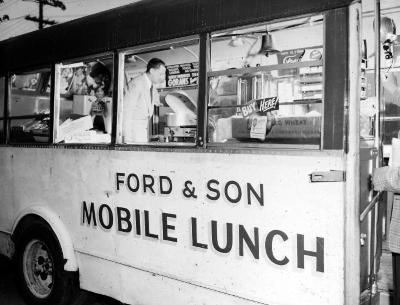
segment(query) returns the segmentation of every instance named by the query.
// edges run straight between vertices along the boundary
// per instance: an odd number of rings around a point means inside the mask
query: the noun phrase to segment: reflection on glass
[[[232,30],[214,34],[211,40],[211,70],[208,74],[209,84],[208,119],[208,143],[261,143],[296,144],[318,146],[321,140],[322,105],[323,97],[323,31],[322,16],[312,16],[307,18]]]
[[[50,69],[42,69],[44,70],[20,74],[14,74],[11,79],[11,88],[9,109],[10,117],[10,141],[18,143],[26,143],[49,142],[50,104],[50,96],[48,92],[47,87],[50,77]]]
[[[35,91],[38,89],[41,73],[33,73],[29,74],[24,74],[18,75],[14,74],[11,79],[11,84],[13,89],[17,89],[25,91]]]
[[[194,143],[196,138],[197,120],[198,65],[199,45],[197,41],[176,43],[154,50],[143,53],[128,52],[125,56],[124,74],[125,78],[123,86],[124,88],[122,142],[126,144],[155,143]],[[157,61],[160,65],[153,66]]]
[[[60,82],[59,86],[60,90],[59,101],[60,105],[59,118],[59,124],[56,138],[56,142],[71,143],[111,143],[112,111],[112,83],[113,59],[109,57],[95,60],[84,61],[70,64],[61,65],[59,78]]]

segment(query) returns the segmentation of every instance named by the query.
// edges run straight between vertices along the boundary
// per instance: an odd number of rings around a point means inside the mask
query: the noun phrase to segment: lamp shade
[[[386,17],[382,17],[381,19],[380,32],[380,36],[381,42],[384,42],[388,40],[391,42],[392,42],[397,39],[396,32],[396,26],[393,20],[393,19]]]
[[[267,56],[270,54],[278,53],[280,51],[274,48],[273,41],[271,34],[267,32],[265,36],[264,34],[262,37],[262,41],[260,51],[259,49],[258,54],[262,54],[266,56]]]

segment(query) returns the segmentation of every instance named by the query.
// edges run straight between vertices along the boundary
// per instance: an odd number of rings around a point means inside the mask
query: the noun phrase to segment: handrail
[[[383,192],[379,191],[373,198],[368,205],[360,215],[360,222],[362,222],[368,213],[369,213],[379,200]]]

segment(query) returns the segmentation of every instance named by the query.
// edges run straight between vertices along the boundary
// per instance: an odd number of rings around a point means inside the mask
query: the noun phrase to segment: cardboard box
[[[89,130],[94,127],[93,126],[92,117],[89,115],[75,119],[75,120],[68,119],[62,123],[59,127],[56,142],[60,142],[65,140],[65,138],[70,137],[74,134]]]
[[[96,100],[96,96],[82,95],[74,95],[73,98],[73,113],[83,115],[88,115],[90,112],[92,104],[92,102]]]

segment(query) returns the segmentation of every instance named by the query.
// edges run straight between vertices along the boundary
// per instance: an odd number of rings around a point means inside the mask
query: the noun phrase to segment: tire
[[[67,305],[75,296],[79,289],[78,272],[68,272],[64,271],[64,259],[60,245],[54,233],[46,223],[39,221],[35,221],[25,229],[19,237],[16,243],[15,263],[17,272],[16,276],[17,286],[26,303],[30,305]]]

